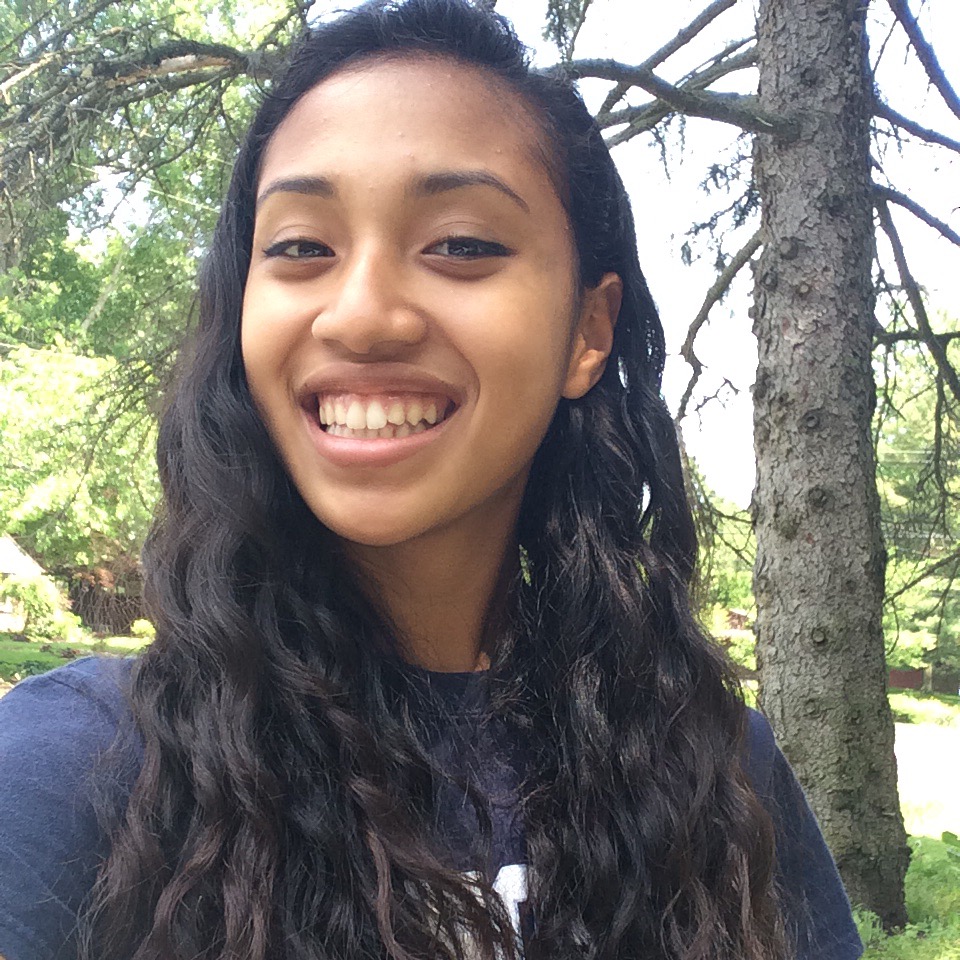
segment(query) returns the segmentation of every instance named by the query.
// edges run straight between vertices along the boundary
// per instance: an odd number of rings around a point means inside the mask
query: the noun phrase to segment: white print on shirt
[[[527,897],[527,864],[511,864],[501,867],[492,885],[493,890],[501,900],[507,912],[516,935],[521,957],[523,950],[523,937],[520,918],[520,909]],[[464,931],[461,935],[461,943],[466,949],[466,956],[479,957],[479,951],[469,935]],[[475,872],[468,872],[463,875],[470,880],[479,880],[479,874]]]
[[[504,866],[500,869],[493,884],[493,889],[500,897],[506,908],[513,927],[518,936],[521,936],[520,923],[520,906],[527,898],[527,864],[512,864]]]
[[[523,957],[523,925],[521,921],[521,910],[528,894],[527,871],[527,864],[512,864],[501,867],[492,885],[492,889],[504,906],[516,936],[519,957]],[[469,958],[480,958],[479,948],[472,934],[464,926],[458,925],[455,934],[465,956]],[[480,877],[479,873],[472,871],[462,874],[467,881],[477,881]],[[498,950],[499,960],[505,960],[502,950]],[[453,946],[445,936],[444,943],[449,947]]]

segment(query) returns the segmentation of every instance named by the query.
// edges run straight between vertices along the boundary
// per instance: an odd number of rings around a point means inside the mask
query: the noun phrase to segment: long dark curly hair
[[[611,358],[599,383],[581,399],[561,401],[532,468],[519,520],[520,575],[505,585],[487,685],[487,713],[512,729],[530,757],[520,791],[534,929],[523,948],[528,960],[762,960],[786,955],[773,881],[773,829],[742,771],[746,717],[737,683],[691,614],[688,591],[697,550],[673,422],[659,394],[665,347],[658,315],[637,261],[633,218],[623,185],[599,132],[573,85],[561,72],[538,74],[505,19],[466,0],[377,0],[307,33],[265,99],[241,150],[202,276],[199,327],[161,425],[158,456],[165,501],[143,556],[156,641],[135,664],[131,698],[145,757],[135,787],[115,825],[87,916],[85,952],[97,960],[388,960],[515,957],[520,949],[481,855],[490,843],[490,814],[473,787],[479,869],[466,875],[451,867],[432,830],[443,772],[433,758],[385,615],[345,565],[337,539],[311,514],[288,477],[250,397],[241,356],[239,316],[250,257],[258,168],[271,136],[300,96],[345,65],[374,56],[441,56],[480,67],[530,107],[552,149],[548,164],[573,228],[582,289],[615,271],[624,291]]]

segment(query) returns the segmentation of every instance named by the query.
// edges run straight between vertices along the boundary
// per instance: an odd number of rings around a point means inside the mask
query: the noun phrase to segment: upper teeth
[[[382,399],[355,397],[318,398],[319,420],[324,425],[338,424],[354,430],[380,430],[390,424],[397,426],[407,423],[414,426],[423,421],[431,425],[441,420],[446,412],[447,402],[443,400],[414,398],[404,399],[396,398]]]

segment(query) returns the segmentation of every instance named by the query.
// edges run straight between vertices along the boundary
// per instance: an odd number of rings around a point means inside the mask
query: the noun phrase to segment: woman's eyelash
[[[278,241],[263,250],[265,257],[281,257],[294,260],[320,258],[333,256],[333,251],[327,245],[315,241],[299,240]]]
[[[512,251],[498,243],[467,236],[451,236],[430,247],[428,252],[440,252],[445,256],[457,259],[477,259],[485,257],[500,257],[509,256]],[[445,252],[440,251],[443,247],[447,248]]]
[[[513,252],[500,243],[467,236],[451,236],[444,239],[428,248],[427,252],[436,253],[454,259],[470,260],[488,257],[507,257]],[[263,252],[267,258],[283,258],[293,260],[324,258],[334,256],[332,249],[325,244],[316,241],[300,240],[287,240],[277,242],[265,248]]]

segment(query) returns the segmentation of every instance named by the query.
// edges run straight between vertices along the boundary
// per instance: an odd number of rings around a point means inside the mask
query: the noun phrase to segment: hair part
[[[418,693],[390,648],[390,626],[344,569],[337,540],[312,515],[289,480],[251,399],[243,371],[239,331],[261,159],[273,133],[303,94],[335,73],[376,57],[449,56],[516,94],[538,120],[572,231],[582,289],[614,271],[625,287],[612,353],[599,383],[581,399],[561,401],[531,471],[518,530],[524,569],[504,593],[501,630],[486,680],[491,693],[488,722],[504,724],[530,747],[520,798],[526,828],[530,901],[537,922],[526,960],[584,957],[593,960],[771,960],[785,953],[773,892],[773,830],[742,772],[745,711],[726,663],[692,618],[687,590],[697,549],[673,423],[659,393],[664,357],[663,331],[637,259],[633,218],[625,189],[596,125],[567,77],[535,73],[507,20],[465,0],[376,1],[305,34],[266,98],[242,147],[201,278],[199,329],[161,424],[158,457],[165,501],[144,553],[147,596],[158,637],[136,665],[131,699],[144,745],[144,762],[94,892],[85,945],[91,960],[265,960],[269,957],[461,960],[469,954],[462,931],[474,937],[485,960],[518,954],[510,922],[484,868],[491,840],[490,813],[470,781],[453,780],[472,797],[477,830],[476,879],[452,870],[430,829],[439,791],[450,778],[430,755],[431,725],[416,713]]]

